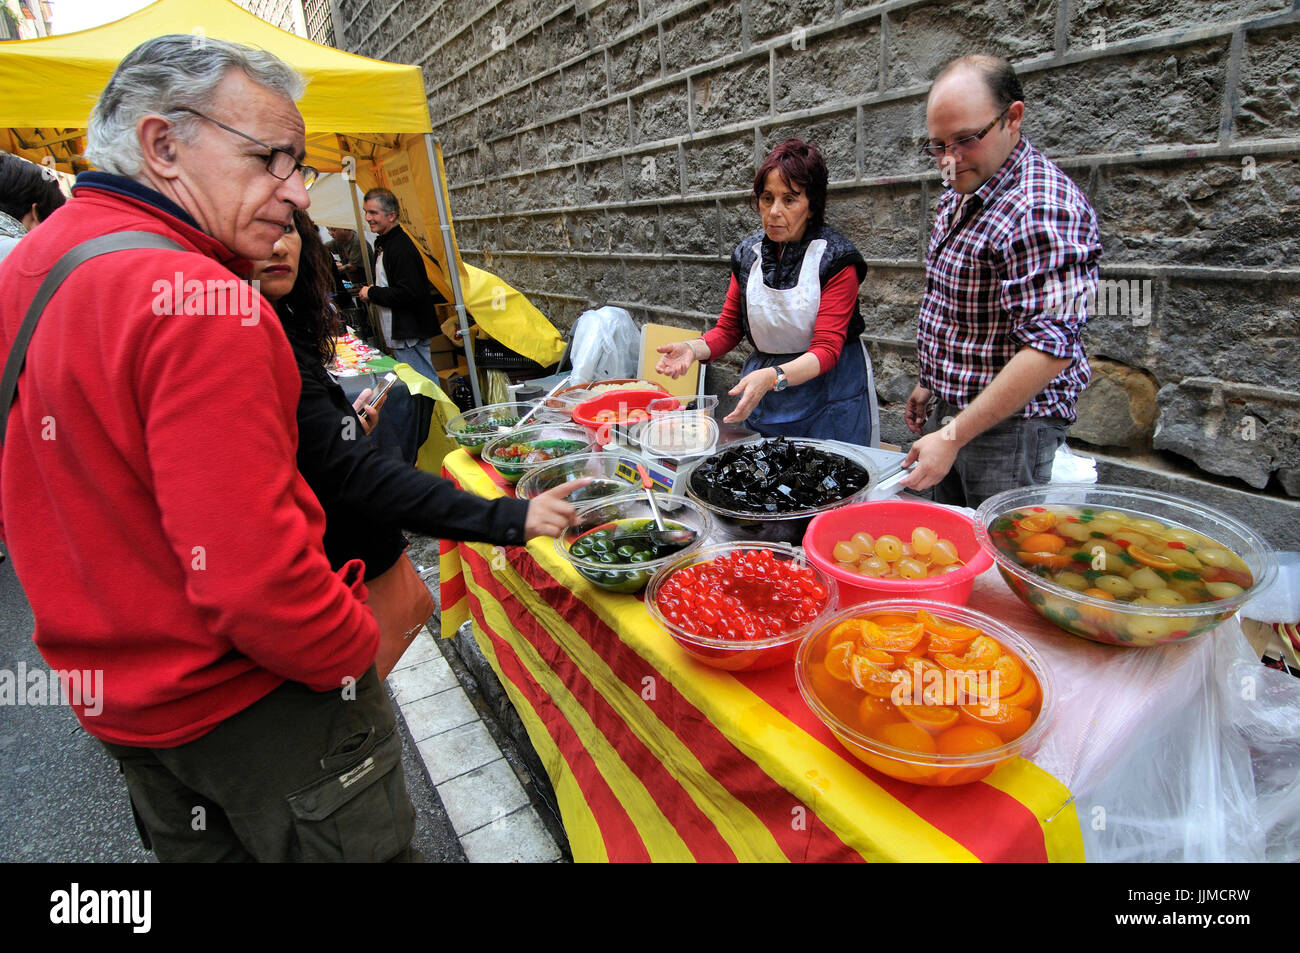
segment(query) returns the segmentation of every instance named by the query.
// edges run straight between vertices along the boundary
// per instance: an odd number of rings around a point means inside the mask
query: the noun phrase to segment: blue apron
[[[865,446],[871,444],[870,407],[865,363],[859,342],[846,339],[837,362],[831,370],[800,385],[766,393],[745,423],[763,435],[837,440]],[[782,365],[806,353],[811,341],[821,297],[819,270],[827,242],[816,238],[806,249],[797,285],[789,289],[772,289],[763,280],[761,247],[755,247],[756,256],[745,289],[747,327],[757,349],[743,365],[742,376],[760,368]]]

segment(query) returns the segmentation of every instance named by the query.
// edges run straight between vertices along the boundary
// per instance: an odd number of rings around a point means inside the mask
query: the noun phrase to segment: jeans
[[[952,468],[942,481],[933,488],[934,502],[977,508],[988,498],[1004,490],[1050,482],[1055,452],[1065,440],[1065,432],[1071,422],[1059,417],[1024,418],[1014,415],[982,433],[960,449]],[[961,410],[940,400],[926,428],[927,432],[940,431],[944,422],[956,416]]]
[[[417,372],[436,384],[438,383],[438,375],[431,362],[430,349],[431,339],[424,339],[409,347],[393,347],[393,354],[397,361],[408,364]]]

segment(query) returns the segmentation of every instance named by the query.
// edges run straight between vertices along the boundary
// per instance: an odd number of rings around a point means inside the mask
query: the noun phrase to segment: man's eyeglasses
[[[975,134],[958,139],[950,143],[945,143],[940,140],[931,139],[923,140],[920,146],[920,153],[935,158],[940,158],[948,151],[964,151],[972,147],[978,142],[982,140],[1007,113],[1011,107],[1010,105],[987,125]]]
[[[301,173],[304,189],[310,189],[319,175],[318,170],[311,166],[301,163],[289,152],[269,145],[243,132],[189,107],[178,107],[179,111],[190,113],[206,120],[269,151],[269,154],[263,157],[268,171],[272,176],[280,180],[286,180],[295,172]]]

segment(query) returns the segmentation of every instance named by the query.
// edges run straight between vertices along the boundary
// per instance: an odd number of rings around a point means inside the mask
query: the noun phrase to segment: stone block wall
[[[434,126],[443,145],[463,256],[506,277],[563,328],[592,304],[621,304],[637,318],[702,329],[712,325],[726,289],[728,251],[759,222],[748,198],[756,162],[790,133],[818,141],[833,179],[827,218],[856,242],[872,268],[860,294],[888,440],[907,442],[901,407],[916,377],[914,334],[929,224],[942,189],[933,163],[916,154],[928,81],[943,62],[969,51],[997,52],[1014,62],[1026,89],[1025,134],[1068,172],[1095,203],[1105,246],[1099,311],[1087,329],[1087,347],[1098,371],[1081,407],[1075,439],[1123,453],[1169,452],[1205,471],[1283,497],[1300,492],[1300,0],[700,0],[433,0],[338,0],[340,41],[350,52],[422,66]],[[735,379],[740,354],[711,373],[714,390],[725,390]]]

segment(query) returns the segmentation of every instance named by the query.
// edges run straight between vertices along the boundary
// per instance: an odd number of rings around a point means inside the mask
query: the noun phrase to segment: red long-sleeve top
[[[8,425],[0,473],[0,528],[35,617],[34,641],[51,670],[102,671],[103,698],[71,705],[86,731],[108,742],[164,749],[193,741],[291,679],[318,691],[337,691],[371,666],[378,646],[378,625],[363,600],[359,560],[340,576],[332,572],[321,543],[325,514],[296,467],[299,376],[291,349],[271,306],[228,269],[247,268],[216,240],[147,199],[126,196],[147,191],[122,179],[127,195],[114,192],[114,178],[97,173],[104,187],[77,186],[73,199],[17,246],[0,271],[0,360],[6,355],[36,287],[62,254],[81,241],[111,232],[141,230],[168,236],[186,249],[121,251],[90,260],[75,270],[51,300],[33,337]]]
[[[820,304],[808,352],[817,355],[821,373],[827,373],[838,361],[847,333],[847,329],[858,295],[860,282],[856,268],[850,264],[829,280],[821,292]],[[733,273],[718,323],[701,337],[710,348],[709,360],[720,358],[737,346],[743,336],[741,317],[741,288]]]

